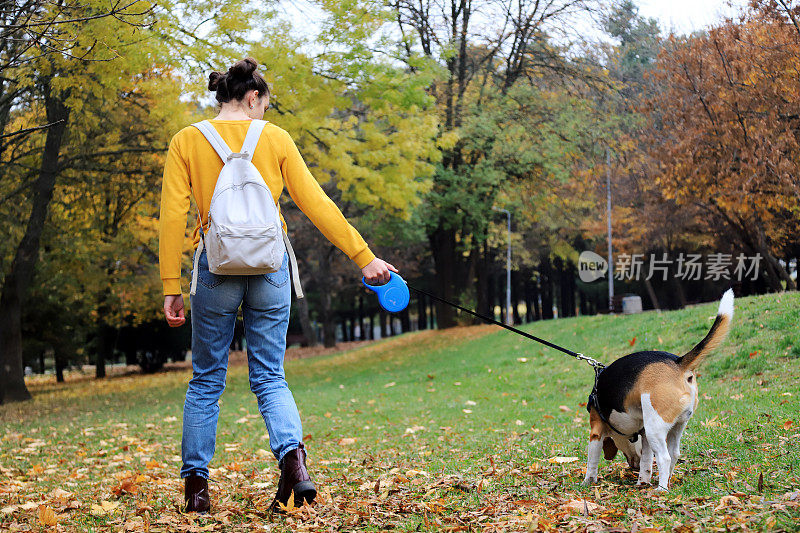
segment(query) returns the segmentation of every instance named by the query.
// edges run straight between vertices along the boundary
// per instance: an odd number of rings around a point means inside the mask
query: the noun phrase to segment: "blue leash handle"
[[[362,284],[368,289],[376,293],[378,297],[379,303],[385,310],[392,313],[396,313],[402,311],[408,306],[410,298],[409,289],[403,278],[394,272],[390,272],[390,280],[386,283],[382,285],[370,285],[363,276],[362,279]]]

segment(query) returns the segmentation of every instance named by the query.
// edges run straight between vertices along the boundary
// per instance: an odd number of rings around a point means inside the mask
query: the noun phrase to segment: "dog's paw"
[[[662,493],[664,492],[668,492],[668,487],[666,487],[659,485],[653,489],[655,493],[656,492]]]
[[[637,481],[636,486],[637,487],[648,487],[651,485],[650,482],[642,481]]]
[[[587,487],[597,482],[597,478],[590,478],[586,477],[581,483],[581,486]]]

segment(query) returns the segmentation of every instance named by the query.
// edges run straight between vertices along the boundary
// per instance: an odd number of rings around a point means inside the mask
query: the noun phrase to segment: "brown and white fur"
[[[638,485],[650,484],[654,455],[658,469],[658,490],[668,490],[670,478],[678,460],[682,434],[698,403],[698,391],[694,371],[704,358],[722,342],[727,334],[733,315],[733,292],[729,289],[722,297],[716,319],[709,332],[703,340],[682,358],[667,352],[637,352],[620,358],[604,369],[598,377],[596,403],[590,398],[587,408],[590,414],[590,435],[587,470],[584,484],[596,482],[601,451],[607,460],[612,460],[618,450],[623,452],[631,468],[639,470]],[[629,440],[638,435],[634,443]]]

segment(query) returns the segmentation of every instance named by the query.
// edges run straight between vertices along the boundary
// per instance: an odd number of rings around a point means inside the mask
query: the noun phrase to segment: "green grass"
[[[601,484],[582,488],[589,421],[584,405],[594,379],[590,367],[514,334],[488,326],[409,334],[331,356],[288,362],[287,377],[302,414],[312,474],[322,491],[318,505],[279,517],[264,512],[276,488],[277,472],[244,367],[232,367],[223,397],[211,488],[216,512],[201,518],[178,514],[183,489],[179,479],[180,421],[188,371],[35,387],[33,403],[0,406],[4,434],[0,451],[0,529],[40,525],[37,508],[20,508],[26,501],[48,506],[58,513],[59,526],[68,530],[193,530],[252,530],[261,525],[273,530],[523,530],[590,530],[658,528],[782,530],[797,531],[800,518],[800,455],[797,450],[800,389],[800,293],[738,299],[731,334],[699,371],[700,405],[683,438],[683,457],[667,494],[634,487],[636,479],[620,462],[601,462]],[[673,312],[563,319],[526,325],[524,330],[607,362],[632,351],[652,348],[683,354],[705,335],[717,310],[716,303]],[[120,505],[108,511],[96,506],[103,500]],[[51,492],[56,486],[75,495],[58,497]],[[576,461],[553,463],[553,457],[578,457]],[[66,509],[76,499],[80,508]]]

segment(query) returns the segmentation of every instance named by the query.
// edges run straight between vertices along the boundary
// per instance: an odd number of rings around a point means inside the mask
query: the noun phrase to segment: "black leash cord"
[[[614,431],[632,440],[630,442],[635,442],[634,437],[638,437],[638,433],[632,436],[626,435],[618,430],[611,423],[602,413],[597,395],[598,382],[599,376],[606,366],[592,358],[562,347],[498,321],[493,318],[483,315],[454,303],[448,301],[438,296],[413,286],[406,282],[408,288],[448,305],[488,322],[502,327],[508,330],[557,350],[558,350],[579,360],[586,361],[593,369],[595,373],[593,388],[589,398],[589,403],[593,404],[602,420],[608,424]]]
[[[502,327],[508,330],[535,341],[562,352],[578,359],[586,361],[595,368],[602,368],[605,366],[591,358],[584,355],[559,346],[546,340],[540,338],[503,323],[494,319],[458,305],[435,295],[406,283],[409,288],[419,293],[451,306],[485,321]]]

